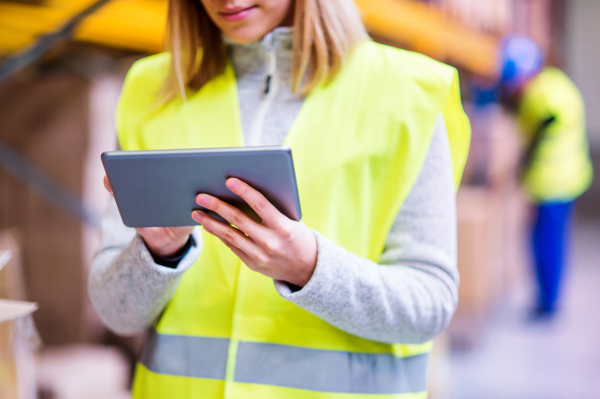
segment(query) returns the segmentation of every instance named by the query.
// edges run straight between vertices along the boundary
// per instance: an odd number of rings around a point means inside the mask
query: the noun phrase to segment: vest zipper
[[[271,86],[271,80],[276,72],[276,54],[272,46],[267,53],[267,72],[266,83],[264,92],[265,96],[269,94]]]
[[[269,32],[263,40],[263,45],[266,51],[267,74],[265,84],[264,97],[259,107],[252,125],[247,146],[255,146],[259,145],[265,118],[279,90],[279,77],[277,73],[277,66],[276,51],[273,45],[273,33]]]

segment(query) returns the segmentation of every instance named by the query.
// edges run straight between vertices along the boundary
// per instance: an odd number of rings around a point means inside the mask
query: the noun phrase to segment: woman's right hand
[[[170,257],[177,253],[187,242],[194,227],[192,226],[181,226],[179,227],[158,227],[136,228],[136,230],[144,241],[148,249],[155,255],[164,258]],[[113,192],[107,177],[105,174],[104,181],[104,185],[107,191],[113,196]]]

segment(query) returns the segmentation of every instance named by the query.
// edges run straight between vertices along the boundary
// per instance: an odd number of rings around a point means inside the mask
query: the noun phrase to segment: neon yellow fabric
[[[136,364],[135,377],[132,388],[134,393],[134,398],[174,398],[178,399],[199,398],[223,398],[225,389],[225,381],[220,380],[197,378],[191,378],[153,373],[140,364]]]
[[[526,86],[519,109],[518,120],[526,142],[529,143],[535,131],[545,119],[553,116],[557,119],[549,126],[533,158],[531,166],[525,175],[524,188],[535,199],[542,202],[572,200],[582,194],[590,185],[593,175],[586,135],[584,103],[580,93],[573,83],[563,72],[556,68],[547,67]]]
[[[468,151],[470,132],[469,122],[461,107],[457,74],[454,69],[421,55],[364,41],[357,49],[333,81],[312,91],[305,101],[283,144],[292,148],[304,223],[358,256],[377,261],[392,223],[418,175],[428,150],[438,115],[443,111],[451,144],[455,180],[458,187]],[[285,344],[310,348],[368,353],[388,353],[401,357],[430,352],[432,343],[420,345],[389,345],[366,340],[342,331],[278,296],[271,279],[250,270],[227,248],[211,235],[203,233],[204,248],[196,264],[186,272],[177,291],[156,326],[158,333],[231,338],[225,382],[221,393],[214,381],[158,375],[138,365],[134,394],[134,398],[195,397],[187,395],[206,388],[201,398],[268,398],[283,397],[343,399],[350,395],[307,391],[271,386],[233,383],[237,342],[246,341]],[[235,77],[231,67],[196,93],[188,96],[188,102],[177,99],[161,106],[156,100],[156,93],[166,73],[168,55],[162,54],[138,61],[131,69],[126,80],[118,110],[117,123],[120,145],[125,150],[243,146]],[[423,392],[409,395],[375,395],[387,398],[419,398],[427,395]],[[374,396],[350,394],[354,398],[364,398]]]
[[[250,384],[234,383],[232,387],[232,393],[234,397],[239,398],[249,397],[250,398],[273,399],[303,399],[307,398],[316,399],[371,399],[375,397],[378,399],[427,399],[427,392],[422,392],[415,394],[400,394],[396,395],[386,394],[371,395],[363,394],[342,394],[326,392],[312,392],[304,390],[282,387],[276,387],[254,384]]]

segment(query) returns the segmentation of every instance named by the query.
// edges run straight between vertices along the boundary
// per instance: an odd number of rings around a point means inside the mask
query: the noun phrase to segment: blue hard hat
[[[516,91],[529,79],[541,71],[544,65],[544,53],[537,43],[526,36],[520,35],[509,35],[504,38],[501,48],[502,75],[501,80],[504,87],[511,91]]]

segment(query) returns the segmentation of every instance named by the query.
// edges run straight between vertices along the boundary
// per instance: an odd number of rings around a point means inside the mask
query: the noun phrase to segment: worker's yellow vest
[[[291,398],[426,398],[426,365],[431,343],[411,345],[378,343],[342,331],[279,296],[270,278],[250,270],[225,246],[211,235],[203,233],[203,250],[195,265],[186,272],[174,296],[149,335],[135,376],[134,398],[272,399]],[[438,116],[443,112],[450,140],[456,185],[460,179],[468,151],[470,127],[461,105],[456,70],[420,55],[364,41],[333,81],[312,91],[305,101],[283,144],[292,148],[304,222],[347,250],[361,257],[377,261],[393,221],[418,175],[427,153]],[[126,150],[243,146],[235,76],[231,67],[184,102],[178,98],[162,106],[156,106],[156,92],[164,79],[169,57],[163,54],[141,60],[133,66],[126,80],[117,116],[120,146]]]
[[[554,116],[555,120],[543,134],[543,138],[535,152],[530,166],[524,177],[524,188],[535,200],[543,202],[560,201],[571,201],[583,193],[590,185],[593,175],[586,134],[584,104],[580,93],[571,80],[561,71],[556,68],[547,67],[526,86],[519,110],[518,119],[526,142],[531,142],[533,133],[545,119]]]

